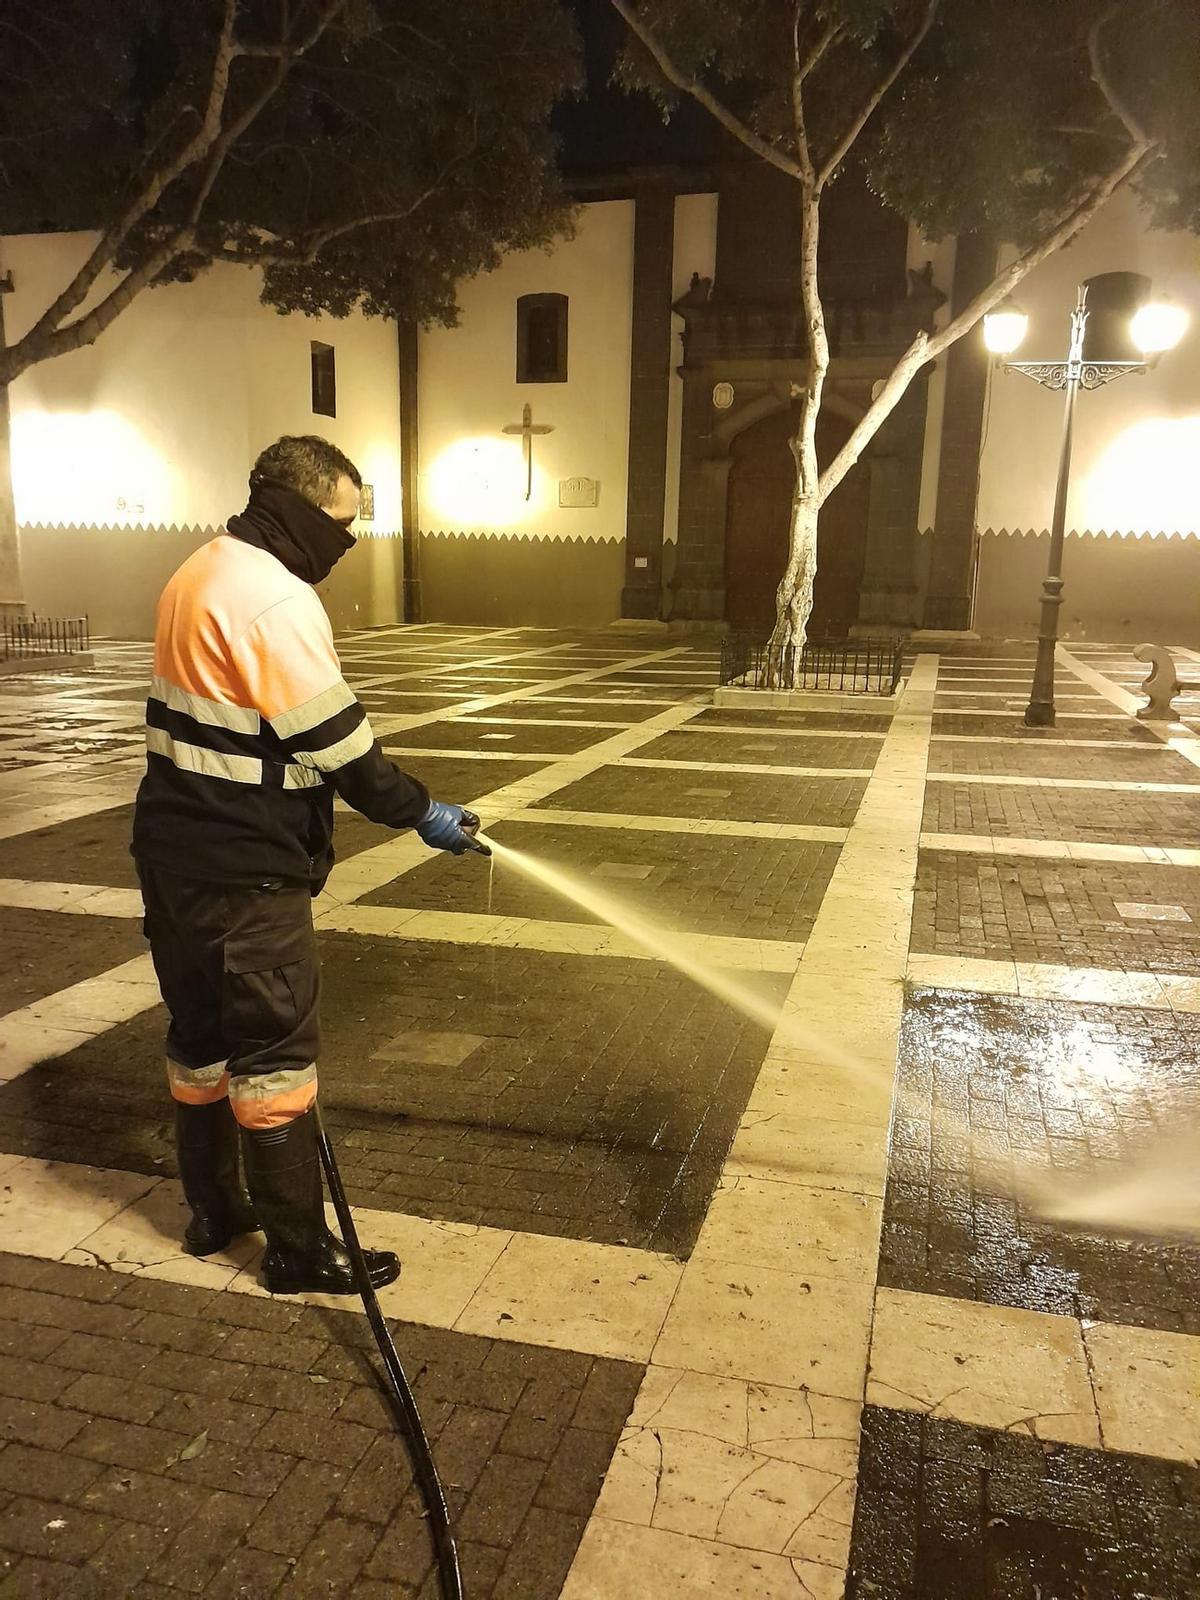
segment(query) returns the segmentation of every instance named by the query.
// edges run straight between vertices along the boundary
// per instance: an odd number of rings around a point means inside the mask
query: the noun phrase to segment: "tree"
[[[680,94],[691,96],[752,154],[795,180],[799,196],[799,283],[809,352],[792,449],[796,465],[788,560],[777,591],[777,614],[768,654],[770,683],[793,682],[811,611],[820,511],[923,367],[965,335],[1038,264],[1070,241],[1124,184],[1135,184],[1162,225],[1200,227],[1200,12],[1190,0],[677,0],[610,0],[630,29],[630,46],[618,70],[625,84],[657,94],[667,115]],[[818,264],[823,199],[849,165],[857,164],[879,196],[931,238],[989,228],[1016,246],[1011,260],[942,330],[913,338],[835,458],[819,467],[815,433],[830,360]]]
[[[553,105],[577,80],[577,49],[568,16],[556,0],[188,0],[3,0],[0,29],[0,233],[70,228],[96,231],[96,243],[81,268],[26,332],[0,353],[0,385],[9,383],[34,364],[90,344],[150,285],[193,279],[218,261],[262,268],[264,301],[281,311],[375,314],[452,324],[456,281],[496,265],[504,251],[547,243],[570,222],[558,183],[548,119]]]

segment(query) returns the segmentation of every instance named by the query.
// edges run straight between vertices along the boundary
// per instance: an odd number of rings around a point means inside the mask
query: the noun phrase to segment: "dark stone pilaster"
[[[622,592],[621,615],[627,618],[658,618],[661,601],[671,343],[672,282],[674,233],[674,193],[667,189],[647,188],[637,192],[635,221],[625,583]]]
[[[677,555],[669,604],[669,619],[717,621],[725,618],[725,556],[728,480],[732,464],[727,447],[713,438],[716,417],[711,398],[712,379],[706,370],[685,370],[682,412],[680,494]]]
[[[914,625],[917,593],[915,558],[927,400],[927,378],[919,373],[873,441],[866,461],[871,475],[867,545],[861,588],[857,631],[909,629]]]
[[[976,523],[980,455],[988,376],[988,356],[979,331],[972,331],[947,351],[945,406],[942,427],[937,499],[928,587],[924,610],[924,627],[933,629],[964,630],[971,627],[977,538]],[[995,276],[997,251],[995,239],[985,234],[963,234],[958,239],[951,312],[955,316]]]
[[[415,322],[397,324],[399,376],[403,567],[403,593],[400,614],[405,622],[422,621],[420,571],[420,535],[417,496],[419,435],[418,372],[418,329]]]

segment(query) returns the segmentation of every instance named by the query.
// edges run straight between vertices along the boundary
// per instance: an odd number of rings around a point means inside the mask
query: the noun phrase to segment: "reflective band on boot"
[[[225,1099],[229,1091],[228,1061],[224,1060],[198,1068],[189,1068],[168,1058],[166,1062],[167,1077],[171,1095],[175,1101],[188,1105],[208,1105]]]
[[[266,1130],[289,1125],[309,1111],[315,1103],[317,1094],[317,1070],[314,1063],[302,1068],[284,1069],[268,1073],[238,1073],[229,1080],[229,1096],[236,1118],[245,1130]]]

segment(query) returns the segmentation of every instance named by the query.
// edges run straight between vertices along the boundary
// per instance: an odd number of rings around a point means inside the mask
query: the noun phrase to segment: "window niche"
[[[516,382],[521,383],[566,383],[568,378],[568,296],[560,294],[530,294],[517,299],[517,343]]]
[[[311,341],[311,407],[314,414],[336,418],[336,368],[334,347],[318,341]]]

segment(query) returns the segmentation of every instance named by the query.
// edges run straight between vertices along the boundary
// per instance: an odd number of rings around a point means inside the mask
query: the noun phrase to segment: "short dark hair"
[[[258,479],[269,480],[294,490],[316,507],[323,508],[333,499],[339,478],[343,475],[351,479],[357,489],[362,489],[362,478],[357,468],[342,451],[324,438],[313,435],[281,437],[258,456],[251,473],[251,488]]]

